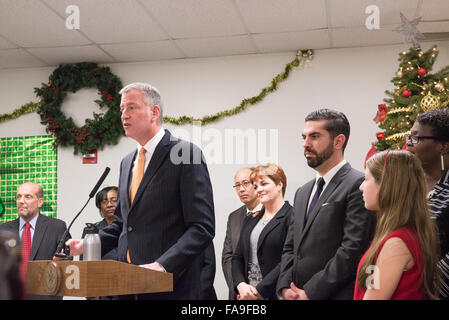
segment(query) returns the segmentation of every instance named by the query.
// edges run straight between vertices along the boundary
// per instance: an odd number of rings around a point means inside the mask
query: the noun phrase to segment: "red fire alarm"
[[[92,149],[88,154],[84,154],[83,156],[82,163],[85,164],[97,164],[97,149]]]

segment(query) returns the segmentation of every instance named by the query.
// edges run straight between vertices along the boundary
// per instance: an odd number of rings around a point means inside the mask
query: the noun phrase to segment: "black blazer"
[[[290,286],[291,281],[298,287],[304,289],[309,299],[352,299],[357,266],[361,257],[368,247],[373,235],[375,224],[375,214],[365,209],[363,200],[359,187],[364,178],[362,173],[354,169],[347,163],[337,172],[323,192],[313,210],[309,215],[306,223],[304,223],[309,200],[315,181],[314,179],[298,189],[295,195],[294,208],[294,222],[290,225],[287,237],[285,242],[277,291]]]
[[[263,229],[259,237],[257,247],[257,256],[263,278],[256,288],[261,295],[267,299],[276,299],[276,285],[279,274],[283,245],[286,237],[293,212],[292,206],[286,201],[282,207]],[[238,293],[236,288],[238,284],[242,282],[249,283],[248,276],[248,263],[251,250],[250,241],[251,232],[260,220],[265,211],[264,207],[259,214],[254,218],[251,216],[246,217],[243,224],[237,248],[232,260],[232,273],[234,284],[234,289]]]
[[[200,291],[200,270],[203,262],[201,254],[211,242],[214,236],[215,226],[213,197],[209,174],[201,150],[193,144],[174,138],[167,129],[164,136],[157,146],[131,205],[128,191],[132,176],[132,166],[138,150],[134,150],[121,161],[117,207],[115,213],[116,221],[99,232],[102,244],[102,255],[118,245],[117,257],[119,261],[126,262],[126,254],[128,247],[132,263],[138,265],[157,261],[174,276],[174,291],[169,293],[150,294],[137,297],[144,299],[198,299]]]
[[[66,229],[66,225],[64,221],[43,215],[39,214],[36,224],[29,259],[30,261],[39,260],[52,260],[56,251],[57,246],[63,235]],[[7,230],[14,233],[19,237],[19,218],[12,221],[0,225],[0,230]],[[45,300],[62,299],[62,297],[33,295],[28,298],[33,299]],[[66,240],[70,238],[69,234]]]

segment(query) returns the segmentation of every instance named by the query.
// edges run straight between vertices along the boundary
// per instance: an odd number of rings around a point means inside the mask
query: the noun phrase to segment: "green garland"
[[[120,98],[118,91],[122,86],[120,79],[111,73],[109,67],[100,67],[94,63],[79,63],[75,64],[62,64],[50,75],[48,84],[42,84],[42,88],[35,88],[35,92],[40,99],[38,103],[29,102],[10,114],[4,114],[0,116],[0,123],[6,121],[18,118],[22,115],[36,111],[41,117],[41,123],[45,125],[47,131],[56,137],[55,144],[63,146],[74,146],[74,153],[86,154],[93,149],[103,149],[104,145],[117,145],[119,138],[125,134],[121,123],[120,104]],[[165,116],[163,121],[176,125],[192,124],[192,123],[204,125],[216,122],[222,119],[236,115],[244,111],[249,107],[260,102],[269,94],[277,90],[279,84],[287,79],[292,69],[301,65],[301,55],[313,56],[313,50],[303,50],[298,52],[298,56],[284,67],[284,71],[274,77],[269,86],[262,89],[259,94],[250,98],[243,99],[239,105],[233,108],[200,118],[196,118],[188,116],[181,116],[177,118]],[[101,108],[108,107],[108,111],[104,114],[93,113],[94,119],[87,119],[85,124],[80,128],[76,127],[72,119],[65,116],[61,110],[61,106],[68,92],[75,92],[83,88],[94,88],[98,88],[102,100],[94,100]]]
[[[256,104],[260,102],[264,99],[266,95],[277,90],[278,84],[287,79],[293,67],[298,67],[300,62],[297,57],[285,66],[284,71],[273,78],[270,86],[263,88],[260,93],[256,96],[242,100],[240,104],[232,109],[227,110],[219,112],[213,115],[208,115],[201,118],[195,118],[187,116],[183,116],[176,118],[170,117],[168,116],[164,117],[164,121],[173,124],[178,125],[189,124],[194,123],[204,125],[219,121],[221,119],[232,116],[236,115],[242,112],[249,106]],[[312,52],[311,55],[313,55],[313,50],[306,50]]]
[[[108,67],[100,67],[94,63],[61,64],[50,76],[48,84],[42,84],[42,88],[35,88],[36,95],[41,98],[41,106],[37,111],[41,118],[41,123],[47,126],[47,131],[56,137],[55,144],[63,146],[73,146],[75,155],[79,152],[83,154],[89,153],[93,149],[103,149],[105,145],[115,145],[124,133],[121,122],[120,99],[119,90],[123,87],[120,79],[111,73]],[[98,88],[101,99],[94,101],[102,108],[108,107],[107,113],[93,113],[93,119],[87,119],[84,125],[80,129],[76,126],[72,118],[67,118],[61,110],[61,106],[68,92],[75,92],[83,88],[94,88]]]
[[[12,113],[8,114],[4,114],[0,115],[0,123],[19,118],[20,116],[34,112],[35,112],[40,108],[41,104],[39,103],[38,103],[31,102],[27,103],[21,107],[13,111]]]

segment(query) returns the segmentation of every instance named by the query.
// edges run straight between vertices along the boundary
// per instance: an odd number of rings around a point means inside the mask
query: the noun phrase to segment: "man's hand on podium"
[[[81,255],[83,252],[83,239],[69,239],[66,243],[66,245],[70,247],[70,256],[74,256]]]
[[[164,272],[166,272],[165,268],[159,263],[158,262],[154,262],[152,263],[140,265],[138,266],[142,267],[157,271]]]

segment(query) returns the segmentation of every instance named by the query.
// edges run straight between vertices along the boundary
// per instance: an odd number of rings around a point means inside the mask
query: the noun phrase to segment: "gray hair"
[[[123,94],[132,90],[139,90],[143,92],[144,96],[144,101],[146,105],[150,106],[155,105],[159,107],[160,111],[159,119],[159,124],[162,124],[163,120],[163,105],[160,93],[158,89],[149,84],[145,83],[135,82],[137,83],[132,83],[127,85],[120,90],[119,94]]]

